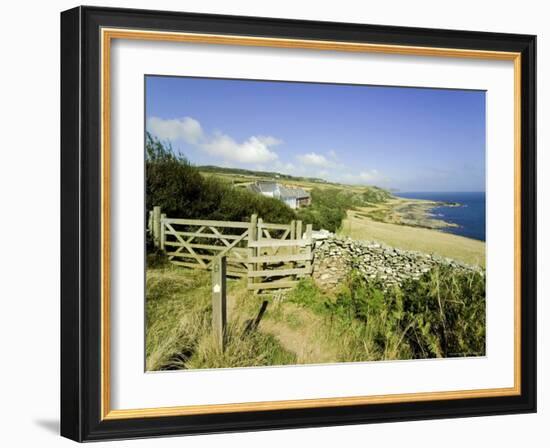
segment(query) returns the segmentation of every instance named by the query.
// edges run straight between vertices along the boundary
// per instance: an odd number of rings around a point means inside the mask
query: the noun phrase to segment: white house
[[[273,181],[258,181],[249,185],[248,188],[252,191],[263,195],[269,197],[275,198],[280,200],[287,204],[290,208],[295,209],[307,206],[311,204],[311,195],[302,188],[289,187]]]

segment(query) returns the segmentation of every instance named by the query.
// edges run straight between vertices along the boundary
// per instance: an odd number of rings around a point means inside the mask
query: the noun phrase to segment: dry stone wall
[[[316,241],[314,249],[313,278],[316,283],[325,289],[334,289],[343,281],[351,270],[355,269],[362,273],[367,280],[379,279],[385,286],[400,285],[405,279],[418,279],[436,265],[444,265],[468,271],[482,271],[481,268],[467,265],[448,258],[412,251],[401,250],[375,242],[356,241],[349,238],[342,238],[331,235],[321,240]]]

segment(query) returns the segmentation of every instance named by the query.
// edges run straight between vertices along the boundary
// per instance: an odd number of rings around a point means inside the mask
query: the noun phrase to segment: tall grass
[[[302,281],[289,297],[290,301],[308,308],[325,317],[326,331],[338,347],[340,362],[445,357],[478,356],[485,354],[485,279],[483,273],[459,271],[449,267],[436,267],[418,280],[408,280],[400,287],[386,288],[380,283],[365,280],[358,272],[352,272],[345,283],[336,295],[328,295],[317,288],[310,279]]]
[[[294,355],[285,351],[271,335],[261,333],[250,328],[248,321],[254,318],[254,314],[236,313],[227,329],[225,351],[220,351],[213,337],[211,321],[212,317],[210,276],[209,272],[186,270],[158,262],[149,264],[146,279],[146,370],[153,370],[280,365],[295,363]],[[240,284],[231,282],[230,289],[243,289]]]
[[[210,291],[210,276],[208,272],[187,270],[157,262],[150,264],[147,272],[146,339],[146,370],[218,368],[281,365],[302,362],[344,362],[474,356],[485,355],[485,278],[482,272],[466,272],[447,267],[438,267],[423,275],[420,280],[405,281],[401,287],[387,288],[375,281],[367,281],[357,272],[352,272],[337,293],[323,291],[309,278],[303,280],[285,297],[270,304],[262,321],[271,320],[272,324],[266,327],[261,322],[257,329],[252,324],[264,299],[248,292],[244,281],[230,281],[228,288],[230,322],[227,329],[225,351],[220,351],[212,337]],[[289,352],[294,348],[283,348],[278,338],[279,331],[294,333],[294,338],[307,337],[311,352],[321,357],[298,361],[299,343],[297,352]]]

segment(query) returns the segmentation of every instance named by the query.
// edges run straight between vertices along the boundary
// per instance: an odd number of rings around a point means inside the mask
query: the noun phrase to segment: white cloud
[[[323,178],[324,178],[328,177],[330,173],[326,170],[321,170],[316,173],[316,177]]]
[[[150,117],[147,121],[147,130],[162,140],[168,140],[173,141],[182,140],[190,144],[196,144],[203,138],[204,134],[200,122],[190,117],[185,117],[177,119],[163,119],[156,117]]]
[[[379,180],[381,177],[380,173],[375,169],[371,169],[373,170],[364,171],[360,172],[359,176],[362,180],[367,181],[372,181]]]
[[[241,143],[235,141],[232,137],[222,134],[216,134],[200,145],[200,148],[204,150],[211,155],[221,157],[226,160],[231,160],[243,163],[261,163],[272,162],[278,158],[277,154],[271,150],[271,147],[281,143],[278,139],[268,136],[253,136]]]
[[[321,167],[330,167],[331,163],[324,155],[315,153],[316,152],[310,152],[310,153],[298,155],[296,157],[299,161],[307,165],[311,165]]]
[[[275,146],[279,145],[283,143],[283,141],[274,137],[270,136],[258,136],[257,139],[258,139],[268,146]]]
[[[290,174],[295,173],[296,169],[295,165],[290,162],[285,163],[279,160],[277,160],[274,166],[276,170],[281,172],[285,174]]]
[[[284,164],[283,168],[289,171],[293,171],[297,168],[291,163],[289,162]]]
[[[357,173],[346,173],[342,178],[343,181],[348,183],[355,184],[362,184],[383,186],[388,184],[389,178],[385,175],[379,171],[375,169],[371,169],[369,170],[364,170]]]
[[[238,142],[231,137],[221,133],[208,134],[204,132],[199,121],[191,117],[185,117],[177,119],[164,119],[156,117],[152,117],[147,120],[147,130],[162,140],[181,141],[190,144],[211,155],[219,157],[224,161],[234,161],[244,163],[263,163],[272,162],[278,159],[278,155],[273,151],[271,147],[281,144],[281,140],[271,136],[252,136],[242,142]]]

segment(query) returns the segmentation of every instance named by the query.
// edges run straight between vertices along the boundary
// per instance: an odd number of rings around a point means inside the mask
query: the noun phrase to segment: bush
[[[196,167],[192,166],[184,156],[176,155],[169,144],[165,144],[147,133],[146,138],[146,209],[150,210],[157,205],[170,217],[193,219],[206,219],[236,221],[249,221],[251,214],[257,214],[267,222],[280,223],[287,223],[296,218],[294,211],[281,201],[256,194],[246,190],[233,188],[231,184],[212,177],[204,177]]]
[[[289,296],[289,300],[325,316],[330,322],[333,334],[332,339],[338,341],[340,361],[356,361],[394,359],[411,359],[443,357],[480,356],[485,354],[485,278],[483,273],[457,270],[451,267],[440,266],[426,273],[418,280],[406,280],[401,287],[386,288],[378,281],[368,281],[357,271],[351,272],[346,282],[333,299],[320,292],[311,279],[302,281]]]
[[[436,357],[477,356],[485,354],[485,313],[486,309],[485,294],[485,277],[482,273],[458,271],[450,267],[440,267],[431,271],[418,282],[408,281],[402,287],[404,313],[404,319],[415,331],[409,334],[409,343],[416,357]]]
[[[277,223],[288,223],[294,219],[300,219],[306,224],[311,224],[315,230],[326,229],[333,232],[338,230],[346,216],[347,210],[357,207],[384,201],[391,196],[387,191],[374,187],[365,187],[359,192],[351,192],[341,188],[313,188],[311,192],[312,204],[308,207],[294,211],[280,200],[263,196],[244,189],[235,188],[228,182],[212,176],[206,177],[183,156],[175,154],[170,144],[164,143],[147,133],[146,138],[146,210],[152,210],[153,206],[159,205],[168,216],[192,219],[206,219],[236,221],[249,221],[251,214],[256,214],[266,222]]]
[[[311,224],[315,230],[325,229],[335,233],[340,227],[347,214],[347,210],[367,205],[373,203],[384,202],[391,196],[387,191],[374,187],[366,187],[360,192],[348,191],[344,189],[336,188],[313,188],[310,193],[312,200],[311,206],[298,210],[297,215],[304,223]]]
[[[363,201],[369,204],[375,204],[385,202],[393,196],[389,192],[378,187],[370,186],[363,192],[362,197]]]
[[[362,276],[356,273],[351,275],[347,293],[341,294],[336,303],[330,305],[332,311],[341,314],[348,311],[350,317],[368,323],[373,329],[372,337],[377,343],[381,352],[387,351],[389,345],[394,344],[396,336],[408,346],[399,348],[411,353],[412,358],[450,357],[463,356],[477,356],[485,354],[485,278],[482,273],[457,270],[451,267],[440,266],[423,275],[420,280],[408,280],[400,287],[384,290],[380,284],[366,282]]]

